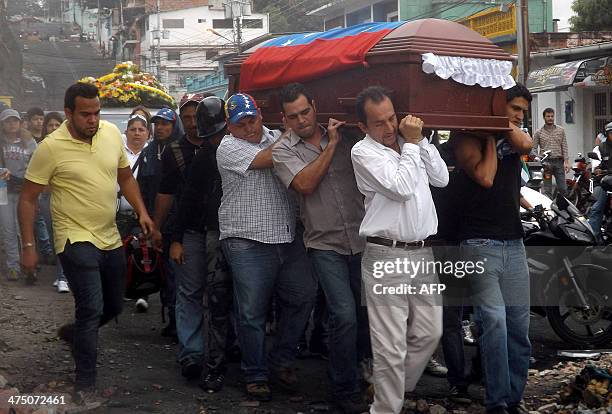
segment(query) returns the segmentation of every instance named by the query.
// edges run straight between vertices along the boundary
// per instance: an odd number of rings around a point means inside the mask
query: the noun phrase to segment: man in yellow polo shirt
[[[95,397],[98,328],[121,313],[125,285],[126,263],[121,241],[115,222],[117,192],[116,187],[118,182],[122,193],[138,214],[140,224],[145,234],[150,234],[154,225],[147,213],[137,184],[132,175],[119,130],[113,124],[100,120],[100,105],[97,88],[91,84],[78,83],[69,87],[65,95],[64,107],[66,121],[41,143],[33,155],[25,176],[25,181],[18,207],[22,238],[22,265],[25,271],[34,271],[38,260],[35,245],[33,226],[38,196],[47,184],[51,189],[51,209],[54,228],[54,243],[75,299],[75,323],[60,327],[59,337],[71,343],[76,366],[76,391],[83,399]]]

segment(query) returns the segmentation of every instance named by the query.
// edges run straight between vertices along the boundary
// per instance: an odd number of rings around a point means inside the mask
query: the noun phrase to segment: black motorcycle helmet
[[[225,103],[222,99],[215,96],[210,96],[201,100],[197,106],[196,111],[196,118],[198,137],[201,138],[209,138],[223,130],[226,126],[224,107]]]
[[[602,177],[600,184],[603,190],[608,191],[612,191],[612,175],[606,175],[603,179]]]

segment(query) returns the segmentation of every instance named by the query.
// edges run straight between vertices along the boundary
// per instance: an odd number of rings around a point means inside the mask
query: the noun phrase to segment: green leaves
[[[612,0],[573,0],[572,9],[576,14],[576,16],[571,17],[569,21],[570,22],[572,31],[605,31],[612,30]]]

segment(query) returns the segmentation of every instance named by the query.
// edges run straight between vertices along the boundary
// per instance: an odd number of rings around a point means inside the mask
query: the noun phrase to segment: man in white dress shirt
[[[353,147],[351,155],[358,187],[365,197],[365,216],[360,228],[360,234],[367,242],[362,262],[362,276],[367,304],[374,361],[373,371],[375,387],[374,402],[369,413],[399,413],[402,409],[404,393],[414,389],[441,337],[442,325],[441,295],[431,287],[438,283],[432,251],[425,239],[437,232],[437,217],[429,186],[444,187],[448,182],[448,170],[436,148],[421,135],[423,120],[409,115],[398,123],[393,104],[382,87],[368,87],[359,94],[356,105],[360,128],[367,136]]]

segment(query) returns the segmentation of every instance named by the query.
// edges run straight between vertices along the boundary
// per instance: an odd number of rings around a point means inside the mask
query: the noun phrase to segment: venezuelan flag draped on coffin
[[[504,116],[505,90],[515,85],[511,75],[513,57],[484,37],[459,23],[435,19],[425,19],[409,22],[369,23],[317,33],[304,33],[279,37],[253,47],[227,63],[225,69],[229,79],[229,92],[248,92],[257,100],[267,124],[281,125],[278,101],[278,89],[287,83],[296,81],[304,83],[317,102],[319,121],[325,123],[330,116],[355,124],[356,120],[354,109],[356,95],[367,86],[382,85],[391,91],[399,116],[409,113],[422,117],[427,128],[500,131],[508,129],[508,119]]]

